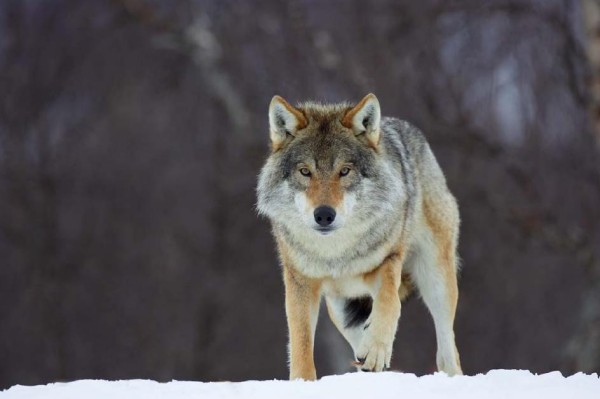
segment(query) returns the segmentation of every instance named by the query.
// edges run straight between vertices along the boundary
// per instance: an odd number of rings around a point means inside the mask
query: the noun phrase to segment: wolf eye
[[[343,167],[340,171],[340,176],[345,176],[349,174],[351,169],[347,167]]]
[[[311,174],[310,170],[308,168],[304,167],[299,170],[302,175],[305,176],[310,176]]]

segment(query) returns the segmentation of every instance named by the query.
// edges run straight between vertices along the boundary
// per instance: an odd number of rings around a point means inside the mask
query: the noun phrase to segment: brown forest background
[[[494,368],[523,368],[538,372],[600,371],[600,173],[596,101],[599,28],[597,1],[522,0],[320,1],[253,1],[65,0],[43,1],[1,0],[0,13],[0,387],[85,378],[132,378],[214,380],[286,378],[286,336],[282,283],[268,224],[255,215],[255,177],[267,153],[267,105],[275,93],[293,102],[308,99],[329,101],[358,100],[369,91],[378,94],[384,114],[410,120],[426,133],[461,207],[462,218],[460,251],[463,262],[456,330],[465,373],[474,374]],[[421,374],[435,369],[435,337],[431,319],[417,297],[403,307],[392,368]],[[350,370],[351,353],[325,316],[317,332],[317,365],[320,375]]]

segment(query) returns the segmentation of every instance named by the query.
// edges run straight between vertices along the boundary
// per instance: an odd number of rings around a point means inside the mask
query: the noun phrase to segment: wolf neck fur
[[[330,235],[324,236],[312,229],[301,225],[285,225],[280,223],[274,224],[274,230],[285,243],[296,267],[307,276],[317,278],[328,276],[349,276],[367,272],[376,268],[391,250],[390,243],[396,242],[402,231],[402,227],[406,225],[402,219],[407,215],[403,207],[398,207],[396,212],[386,213],[380,217],[373,219],[368,223],[358,223],[353,226],[346,226]]]

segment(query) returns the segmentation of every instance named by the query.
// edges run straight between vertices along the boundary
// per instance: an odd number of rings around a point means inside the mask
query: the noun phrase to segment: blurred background
[[[0,5],[0,387],[87,378],[181,380],[233,380],[287,378],[286,332],[281,275],[267,221],[258,218],[254,209],[256,176],[268,152],[267,106],[274,93],[294,102],[310,99],[326,101],[359,100],[370,91],[377,94],[384,114],[409,120],[424,130],[459,202],[462,218],[460,253],[463,260],[456,331],[464,372],[474,374],[498,367],[570,373],[600,371],[600,6],[593,0],[322,1],[160,0],[1,0]],[[392,368],[421,375],[435,370],[435,335],[430,315],[417,297],[403,305]],[[327,318],[322,316],[317,333],[316,356],[319,375],[349,371],[352,353]]]

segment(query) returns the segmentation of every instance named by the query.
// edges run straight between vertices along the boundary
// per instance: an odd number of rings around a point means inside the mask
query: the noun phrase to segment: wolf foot
[[[452,362],[438,361],[438,371],[445,372],[448,376],[463,375],[463,373],[459,364]]]
[[[362,371],[372,371],[379,372],[384,370],[390,368],[393,340],[388,340],[389,342],[383,340],[379,340],[368,333],[364,338],[357,352],[356,358],[363,361],[356,364]]]

